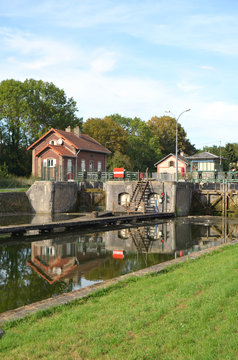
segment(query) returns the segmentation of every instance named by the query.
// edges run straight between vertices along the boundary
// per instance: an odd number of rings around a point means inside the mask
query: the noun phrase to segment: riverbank
[[[0,359],[37,359],[41,358],[54,359],[177,359],[237,359],[238,350],[237,337],[238,279],[237,275],[238,267],[238,244],[222,247],[195,260],[187,257],[185,262],[171,267],[159,274],[156,273],[141,277],[131,277],[114,285],[100,290],[90,296],[66,305],[42,312],[27,319],[12,323],[1,326],[6,333],[0,341]]]

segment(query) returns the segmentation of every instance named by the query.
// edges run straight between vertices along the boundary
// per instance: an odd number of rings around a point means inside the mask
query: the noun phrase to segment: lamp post
[[[175,149],[176,155],[176,169],[175,180],[177,183],[178,179],[178,121],[181,116],[186,112],[190,111],[192,109],[187,109],[185,110],[179,114],[179,115],[176,120],[176,145]],[[167,112],[172,114],[174,117],[174,114],[170,112],[172,111],[167,111]]]

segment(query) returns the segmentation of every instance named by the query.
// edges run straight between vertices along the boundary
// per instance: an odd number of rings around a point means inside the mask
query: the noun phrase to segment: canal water
[[[44,299],[68,292],[150,266],[209,247],[231,241],[238,237],[238,220],[232,220],[225,222],[220,218],[200,218],[182,218],[165,221],[156,221],[136,227],[131,225],[108,231],[89,231],[85,233],[78,231],[55,234],[41,239],[35,238],[32,242],[21,239],[8,242],[0,238],[0,313],[12,309]],[[42,222],[42,218],[28,218],[29,222]],[[13,219],[5,218],[5,223],[0,225],[14,223]],[[61,219],[62,215],[53,220]],[[20,219],[14,219],[19,223]]]

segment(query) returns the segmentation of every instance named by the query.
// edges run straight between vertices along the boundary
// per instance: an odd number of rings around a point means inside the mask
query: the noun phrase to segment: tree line
[[[52,83],[45,82],[41,80],[27,79],[23,82],[11,79],[0,82],[0,170],[19,176],[29,176],[31,172],[31,153],[26,148],[52,127],[63,130],[68,126],[74,127],[78,125],[84,133],[88,134],[107,148],[112,152],[108,160],[109,171],[115,167],[125,167],[128,171],[146,170],[155,171],[154,164],[168,154],[175,153],[176,119],[169,116],[155,116],[147,121],[143,121],[139,117],[131,118],[115,114],[100,118],[89,118],[83,123],[83,119],[77,116],[78,110],[74,98],[68,98],[63,90],[58,88]],[[178,122],[178,150],[186,155],[193,155],[198,150],[190,142],[183,127]],[[222,151],[222,156],[229,158],[228,162],[238,158],[238,144],[228,144]],[[209,150],[215,154],[222,150],[214,147]]]

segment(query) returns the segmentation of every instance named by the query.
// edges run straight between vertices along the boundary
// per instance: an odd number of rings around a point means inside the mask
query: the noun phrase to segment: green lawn
[[[179,359],[183,360],[238,359],[238,245],[232,245],[196,260],[189,260],[184,264],[175,266],[161,274],[130,279],[78,302],[49,311],[18,322],[1,326],[7,332],[0,341],[0,359],[14,360],[19,359],[58,359],[149,359],[168,360]]]
[[[26,188],[21,188],[7,189],[0,189],[0,192],[17,192],[15,191],[20,192],[25,192],[30,188],[28,187],[29,188],[24,187]]]

